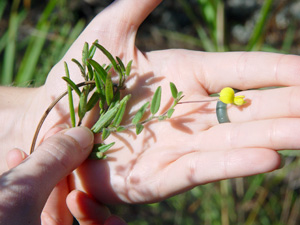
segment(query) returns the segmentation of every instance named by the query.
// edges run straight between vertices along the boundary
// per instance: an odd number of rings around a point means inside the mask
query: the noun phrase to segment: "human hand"
[[[116,135],[109,140],[118,142],[108,154],[108,159],[101,161],[87,161],[77,170],[73,188],[80,188],[93,196],[99,201],[108,203],[121,202],[137,203],[158,201],[201,184],[229,178],[253,175],[274,170],[280,165],[280,156],[273,150],[290,149],[299,149],[299,105],[298,100],[300,80],[299,56],[265,53],[245,53],[241,52],[227,53],[210,53],[180,50],[168,50],[143,53],[134,46],[135,37],[138,27],[148,14],[159,4],[161,0],[120,0],[115,2],[96,17],[73,45],[61,62],[56,65],[50,73],[46,84],[41,90],[41,99],[45,99],[49,102],[65,89],[66,85],[61,79],[63,71],[63,60],[68,63],[72,79],[78,82],[82,80],[78,68],[70,62],[72,58],[80,59],[82,47],[85,41],[91,43],[97,39],[103,46],[126,62],[133,59],[133,74],[129,79],[126,91],[132,94],[129,107],[133,107],[124,121],[125,124],[138,108],[133,106],[140,105],[150,98],[157,86],[161,84],[163,91],[169,88],[169,82],[172,81],[185,95],[184,101],[209,99],[210,94],[218,92],[224,87],[228,86],[243,90],[273,86],[288,86],[284,88],[261,91],[254,90],[241,92],[249,103],[242,108],[228,107],[228,113],[232,123],[228,124],[218,124],[215,113],[215,102],[201,104],[177,105],[173,120],[161,122],[152,122],[145,127],[145,131],[137,137],[133,133],[127,132]],[[67,119],[68,112],[66,101],[61,101],[45,123],[44,130]],[[169,104],[170,96],[163,92],[162,109]],[[107,63],[101,53],[96,53],[95,59],[102,63]],[[84,122],[88,127],[96,119],[93,114]]]
[[[92,148],[94,139],[91,131],[86,128],[80,127],[62,131],[56,134],[62,128],[56,128],[47,133],[48,138],[39,146],[33,154],[28,157],[25,152],[15,149],[9,152],[7,156],[7,163],[10,170],[0,177],[0,204],[1,208],[0,215],[0,224],[41,224],[50,225],[72,224],[73,218],[69,211],[68,206],[73,215],[81,225],[94,224],[106,224],[104,225],[126,224],[119,218],[111,215],[107,208],[94,200],[86,194],[78,191],[74,191],[69,194],[67,186],[68,182],[67,176],[87,158]]]

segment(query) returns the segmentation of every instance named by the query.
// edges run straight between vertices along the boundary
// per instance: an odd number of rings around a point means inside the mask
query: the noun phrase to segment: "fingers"
[[[67,203],[69,208],[71,212],[78,222],[82,225],[103,224],[108,225],[122,225],[126,224],[123,220],[115,216],[111,216],[111,215],[107,207],[97,202],[85,193],[78,191],[75,190],[70,193],[67,198]]]
[[[27,154],[23,151],[18,149],[14,149],[10,151],[9,151],[6,156],[6,160],[8,168],[11,169],[15,167],[21,163],[26,157],[27,159]]]
[[[32,221],[39,220],[41,212],[47,199],[55,185],[73,170],[79,166],[88,156],[93,145],[94,138],[92,133],[89,129],[81,127],[76,127],[56,134],[44,141],[35,151],[32,155],[31,155],[19,165],[1,176],[0,183],[0,205],[3,209],[3,211],[7,210],[12,215],[13,213],[22,217],[24,213],[28,219],[32,217]],[[6,202],[1,202],[2,198]]]
[[[229,53],[215,54],[217,53],[206,54],[201,57],[201,64],[206,74],[198,74],[199,81],[207,80],[206,86],[210,93],[218,91],[222,88],[228,86],[240,89],[246,89],[273,86],[292,86],[300,84],[300,56],[270,53],[256,52],[233,52]]]
[[[243,90],[247,89],[274,86],[295,86],[300,85],[300,57],[295,55],[287,55],[274,53],[256,52],[237,52],[215,53],[209,53],[185,50],[174,50],[170,51],[166,51],[150,52],[147,56],[152,63],[160,66],[157,71],[166,71],[165,74],[171,74],[174,82],[180,85],[180,81],[185,80],[184,84],[193,87],[197,84],[205,88],[209,94],[218,92],[223,88],[227,86]],[[162,60],[165,63],[161,64]]]
[[[280,157],[278,153],[270,149],[258,148],[247,148],[243,149],[238,149],[229,151],[209,152],[201,153],[203,152],[196,152],[185,155],[172,163],[161,173],[159,186],[161,189],[159,190],[162,195],[171,191],[171,194],[177,193],[191,188],[198,185],[229,178],[243,177],[268,172],[277,169],[280,165]]]
[[[283,118],[296,118],[300,116],[300,104],[299,100],[300,92],[300,87],[290,87],[286,88],[279,88],[267,90],[259,91],[245,91],[238,94],[246,96],[246,100],[249,103],[242,107],[230,106],[229,104],[227,107],[228,114],[230,121],[235,122],[243,122],[248,121],[268,119]]]
[[[66,203],[66,199],[70,191],[68,183],[68,178],[64,179],[58,183],[52,191],[49,197],[41,215],[41,220],[43,225],[57,225],[66,224],[64,225],[72,224],[73,220],[73,218],[68,208]]]
[[[34,175],[34,177],[47,177],[49,172],[49,176],[47,179],[47,183],[43,184],[47,187],[52,186],[52,188],[63,178],[80,165],[88,156],[93,144],[93,136],[92,132],[88,129],[83,127],[78,127],[69,129],[64,132],[58,133],[47,139],[42,143],[26,161],[20,165],[23,168],[28,171],[31,171],[31,175]],[[44,187],[39,187],[42,189]]]
[[[229,123],[218,125],[200,133],[194,137],[201,146],[201,150],[206,151],[215,151],[236,149],[243,148],[255,148],[257,147],[277,150],[292,149],[299,149],[300,143],[299,135],[300,133],[300,119],[282,118],[284,119],[276,119],[238,123]]]

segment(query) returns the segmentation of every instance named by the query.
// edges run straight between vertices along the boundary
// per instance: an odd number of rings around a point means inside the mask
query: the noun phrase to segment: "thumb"
[[[55,185],[83,162],[88,156],[92,148],[94,139],[93,133],[89,129],[82,127],[76,127],[58,133],[45,140],[32,154],[16,167],[3,174],[0,178],[0,207],[14,215],[21,215],[22,213],[33,220],[38,219],[47,199]],[[19,218],[9,218],[14,220]],[[2,216],[0,215],[0,221]]]
[[[43,189],[48,187],[51,189],[62,179],[70,173],[80,165],[88,156],[92,148],[94,141],[94,137],[92,132],[88,128],[82,127],[77,127],[62,131],[48,138],[37,148],[33,154],[20,165],[21,169],[25,171],[30,171],[31,177],[38,178],[41,185],[46,187],[41,187],[43,191]],[[48,181],[44,183],[40,181],[43,179]]]

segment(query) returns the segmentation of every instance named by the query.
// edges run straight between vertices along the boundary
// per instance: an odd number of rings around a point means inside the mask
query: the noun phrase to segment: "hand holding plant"
[[[265,53],[210,53],[182,50],[171,50],[144,52],[135,47],[135,36],[139,26],[145,18],[161,1],[136,0],[120,0],[115,2],[96,17],[76,41],[62,60],[52,69],[44,86],[38,89],[30,90],[30,104],[26,118],[18,118],[24,129],[16,129],[20,141],[15,145],[28,149],[35,129],[39,119],[50,103],[66,90],[66,82],[61,79],[65,70],[64,62],[68,62],[68,70],[73,82],[77,84],[83,81],[81,71],[75,63],[70,63],[73,58],[81,59],[83,46],[86,41],[91,46],[96,39],[114,56],[118,56],[126,64],[132,60],[131,73],[126,82],[126,89],[122,90],[123,96],[132,95],[127,104],[127,109],[122,120],[123,125],[129,125],[142,106],[149,103],[160,85],[162,91],[160,109],[156,115],[160,115],[172,108],[173,98],[168,92],[171,81],[185,94],[185,101],[196,101],[207,100],[212,93],[217,93],[224,87],[230,87],[242,90],[272,86],[287,86],[279,89],[242,91],[240,95],[246,95],[247,107],[228,107],[228,113],[232,123],[219,124],[216,117],[216,101],[197,104],[178,104],[171,120],[159,121],[154,120],[144,125],[144,131],[137,136],[135,132],[136,128],[110,135],[104,142],[116,144],[109,150],[108,157],[104,160],[89,160],[80,166],[69,180],[67,190],[77,188],[85,191],[101,202],[110,203],[126,202],[131,203],[138,203],[158,201],[187,190],[195,186],[218,180],[267,172],[276,169],[280,164],[280,157],[275,150],[299,148],[299,104],[298,97],[299,89],[296,85],[300,85],[299,66],[300,59],[296,56]],[[47,118],[41,130],[39,143],[47,130],[55,125],[69,122],[69,106],[68,99],[64,98],[56,105]],[[99,118],[99,112],[93,110],[85,115],[81,125],[92,127]],[[94,60],[109,65],[109,60],[99,51],[95,51]],[[102,143],[102,133],[96,136],[96,143]],[[80,103],[80,98],[73,92],[74,103]],[[65,189],[61,188],[59,199],[64,199]],[[152,114],[146,113],[146,118]]]

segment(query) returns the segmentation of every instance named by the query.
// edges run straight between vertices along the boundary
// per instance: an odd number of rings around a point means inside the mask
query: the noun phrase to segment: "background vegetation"
[[[300,20],[300,1],[282,0],[226,0],[165,0],[162,4],[154,11],[142,26],[137,38],[137,45],[143,50],[151,50],[177,47],[207,51],[230,51],[234,50],[253,51],[267,51],[299,54]],[[299,152],[284,151],[286,163],[284,168],[271,173],[244,178],[233,179],[200,186],[188,192],[159,203],[146,205],[115,206],[111,207],[112,211],[121,216],[132,225],[164,224],[168,225],[191,224],[273,224],[299,224],[300,218],[300,198],[298,197],[300,188],[300,167]],[[50,0],[46,1],[30,0],[0,0],[0,84],[5,85],[30,86],[38,86],[43,84],[50,69],[64,54],[72,43],[90,20],[100,11],[112,1],[98,0]]]

